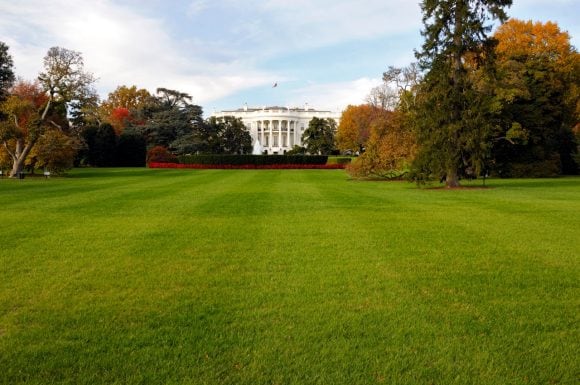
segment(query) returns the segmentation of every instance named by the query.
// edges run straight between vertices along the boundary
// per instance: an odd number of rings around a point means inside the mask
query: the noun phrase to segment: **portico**
[[[270,107],[256,108],[249,108],[245,105],[242,109],[221,111],[213,113],[212,116],[218,117],[233,116],[237,118],[241,118],[252,137],[253,142],[258,141],[265,154],[284,154],[296,145],[302,146],[302,134],[307,127],[309,122],[313,117],[334,119],[338,123],[341,113],[311,109],[307,105],[303,108]]]

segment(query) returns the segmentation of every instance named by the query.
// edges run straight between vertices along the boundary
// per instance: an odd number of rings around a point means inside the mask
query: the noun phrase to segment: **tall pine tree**
[[[15,76],[13,70],[13,61],[11,56],[8,52],[8,46],[4,42],[0,41],[0,101],[6,100],[5,99],[8,94],[8,91],[13,84],[15,80]]]
[[[503,22],[507,18],[504,8],[511,6],[512,0],[423,0],[422,5],[424,29],[422,33],[425,39],[422,50],[416,54],[422,68],[426,74],[418,96],[417,111],[418,138],[420,150],[414,163],[414,175],[417,180],[423,180],[435,177],[445,179],[447,187],[455,187],[459,185],[459,177],[475,175],[480,172],[489,149],[489,142],[494,106],[491,91],[478,84],[486,84],[476,80],[475,72],[479,72],[478,76],[491,71],[490,61],[493,60],[493,43],[488,37],[492,27],[488,22],[498,19]]]

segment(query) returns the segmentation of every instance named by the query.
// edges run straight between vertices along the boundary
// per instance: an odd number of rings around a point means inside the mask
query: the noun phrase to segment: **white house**
[[[311,108],[306,104],[303,108],[294,108],[274,106],[270,107],[254,108],[250,108],[246,105],[242,108],[234,110],[226,110],[212,113],[212,116],[219,118],[227,116],[231,116],[242,119],[249,132],[252,137],[255,153],[257,148],[259,152],[267,154],[283,154],[297,145],[302,146],[301,136],[304,131],[313,117],[324,119],[334,119],[338,125],[341,114],[336,112],[318,110]]]

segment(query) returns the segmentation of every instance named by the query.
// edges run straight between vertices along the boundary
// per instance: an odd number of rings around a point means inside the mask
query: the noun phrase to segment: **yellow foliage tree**
[[[381,114],[376,116],[371,124],[370,131],[370,136],[366,146],[366,151],[353,162],[347,169],[351,176],[358,178],[369,178],[398,179],[403,177],[407,173],[409,166],[415,155],[417,150],[417,144],[415,135],[408,120],[408,115],[399,111],[392,112],[383,110]]]

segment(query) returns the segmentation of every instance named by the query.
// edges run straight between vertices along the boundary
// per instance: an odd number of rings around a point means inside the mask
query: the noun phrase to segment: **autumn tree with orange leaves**
[[[19,82],[10,92],[10,96],[2,103],[0,109],[9,117],[0,127],[0,138],[13,163],[10,173],[10,177],[16,177],[22,170],[30,152],[43,133],[48,129],[57,129],[65,132],[68,128],[67,110],[71,102],[79,99],[91,86],[94,81],[93,75],[84,71],[84,64],[82,56],[79,52],[73,51],[58,47],[52,47],[44,58],[44,71],[40,73],[37,82]]]
[[[390,100],[388,104],[376,103],[346,108],[341,118],[342,132],[339,126],[340,146],[360,144],[361,154],[351,164],[347,169],[350,175],[356,178],[374,178],[399,179],[407,174],[417,151],[417,142],[413,124],[414,114],[413,109],[416,104],[417,89],[422,78],[416,64],[412,64],[406,67],[400,68],[391,66],[383,74],[383,87],[375,87],[369,96],[369,101],[374,100],[380,94],[379,90],[388,90],[388,93],[378,98],[385,101],[387,96]]]
[[[21,171],[25,161],[37,140],[38,140],[46,127],[46,125],[39,121],[38,111],[43,109],[48,101],[48,96],[46,95],[38,82],[31,82],[19,81],[10,91],[10,96],[0,105],[2,112],[9,118],[0,127],[0,136],[2,140],[3,150],[8,156],[11,161],[12,170],[10,175],[14,176]]]
[[[99,113],[102,121],[110,123],[114,128],[117,135],[120,135],[129,123],[134,123],[138,118],[139,111],[154,103],[152,95],[146,89],[139,89],[134,85],[130,87],[122,85],[108,95],[108,98],[99,106]]]
[[[366,104],[356,106],[350,105],[343,111],[337,130],[336,141],[337,148],[342,152],[362,152],[370,135],[370,129],[372,121],[381,109],[378,107]]]

